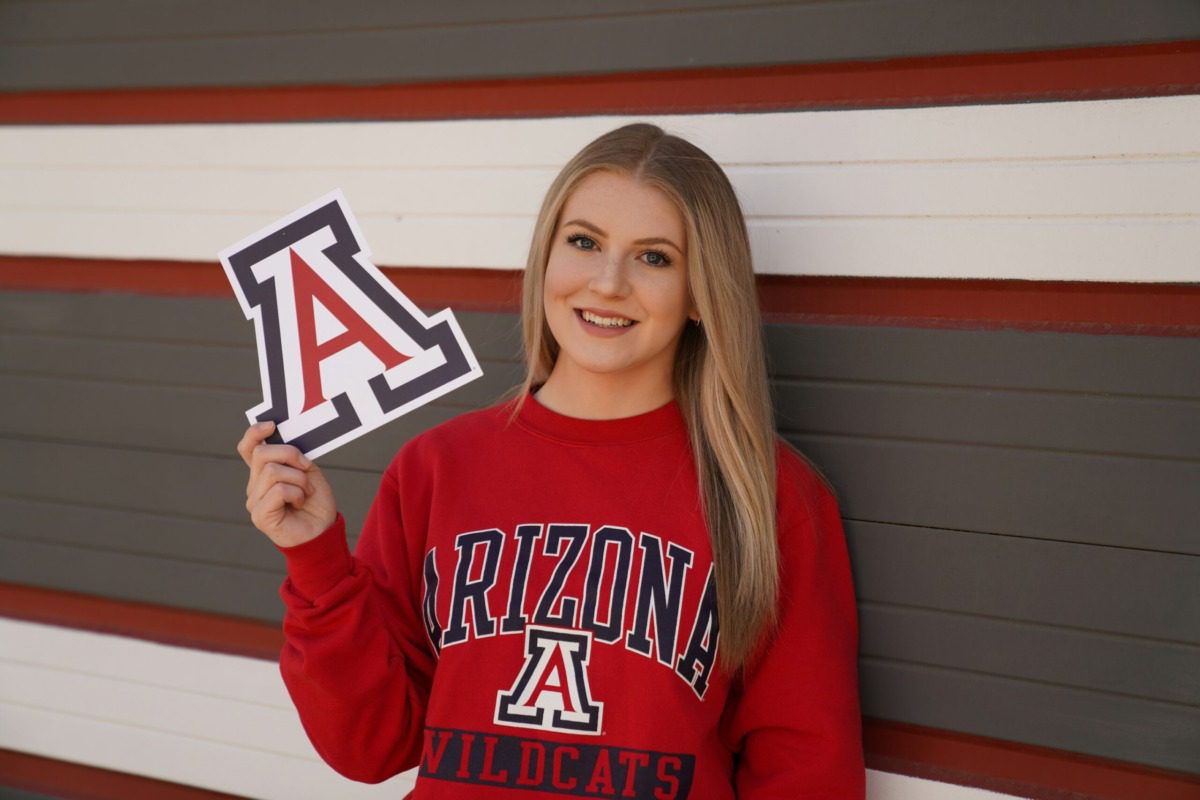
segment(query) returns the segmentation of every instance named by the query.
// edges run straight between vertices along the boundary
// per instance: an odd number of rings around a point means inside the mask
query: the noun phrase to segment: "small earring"
[[[702,326],[702,321],[700,318],[696,318],[691,320],[694,325],[698,328]]]

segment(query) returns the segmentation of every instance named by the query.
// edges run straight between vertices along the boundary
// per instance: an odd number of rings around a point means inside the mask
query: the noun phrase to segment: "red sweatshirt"
[[[467,414],[412,439],[385,472],[354,557],[348,553],[342,519],[311,542],[286,550],[284,679],[315,748],[330,765],[350,778],[374,783],[419,764],[415,795],[419,800],[575,797],[723,800],[727,798],[863,798],[864,780],[856,674],[856,615],[847,554],[835,501],[809,467],[782,443],[778,450],[778,523],[782,584],[778,625],[764,654],[736,676],[721,670],[711,549],[699,504],[696,474],[682,416],[674,403],[632,418],[597,421],[563,417],[529,398],[511,425],[507,405]]]

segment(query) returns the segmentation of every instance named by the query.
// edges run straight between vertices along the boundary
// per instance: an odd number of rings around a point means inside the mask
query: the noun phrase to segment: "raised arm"
[[[336,512],[332,493],[319,469],[292,447],[261,444],[271,429],[252,427],[237,448],[251,469],[247,506],[255,525],[272,539],[287,560],[288,576],[280,590],[285,606],[285,644],[280,660],[282,676],[314,748],[331,767],[352,780],[379,782],[417,764],[433,664],[416,609],[420,576],[409,569],[395,470],[388,468],[365,524],[356,556],[350,555],[343,518]]]

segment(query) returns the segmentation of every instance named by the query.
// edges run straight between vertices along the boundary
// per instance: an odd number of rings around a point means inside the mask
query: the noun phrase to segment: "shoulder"
[[[832,547],[836,550],[844,549],[844,537],[837,498],[831,485],[819,469],[801,453],[780,438],[777,443],[777,536],[781,554],[786,561],[798,558],[819,558]]]
[[[776,439],[777,506],[782,513],[785,507],[798,506],[811,508],[831,504],[836,508],[837,500],[832,486],[817,466],[798,450],[781,438]]]

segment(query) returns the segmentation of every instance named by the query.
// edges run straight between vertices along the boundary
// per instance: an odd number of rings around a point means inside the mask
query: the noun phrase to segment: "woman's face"
[[[554,370],[585,379],[600,377],[627,379],[631,388],[669,385],[678,342],[689,317],[697,317],[688,290],[686,227],[682,216],[665,193],[623,174],[600,170],[584,178],[565,201],[549,252],[543,297],[547,323],[560,348]]]

